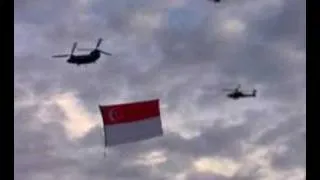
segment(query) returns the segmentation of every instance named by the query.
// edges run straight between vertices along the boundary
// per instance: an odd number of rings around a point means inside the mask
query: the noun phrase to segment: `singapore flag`
[[[105,146],[112,146],[121,144],[134,142],[142,140],[150,139],[158,136],[162,136],[163,132],[160,114],[159,101],[158,99],[154,100],[145,101],[113,105],[99,106],[102,116],[104,126],[105,140]]]

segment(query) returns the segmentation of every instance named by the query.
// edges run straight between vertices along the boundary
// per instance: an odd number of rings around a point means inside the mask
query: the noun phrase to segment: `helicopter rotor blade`
[[[54,58],[63,58],[71,56],[67,54],[60,54],[62,55],[57,55],[51,56]]]
[[[101,38],[99,38],[97,44],[96,45],[96,49],[100,46],[103,39]]]
[[[100,53],[101,52],[103,54],[110,56],[112,56],[112,54],[108,52],[103,51],[98,49]]]
[[[74,42],[73,45],[71,52],[71,54],[73,54],[77,46],[77,42]]]

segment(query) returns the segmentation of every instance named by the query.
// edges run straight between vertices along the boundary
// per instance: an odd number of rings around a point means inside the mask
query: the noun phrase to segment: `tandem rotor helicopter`
[[[234,89],[224,89],[222,90],[227,91],[231,92],[230,91],[232,92],[226,95],[228,96],[226,97],[236,100],[240,98],[256,97],[256,94],[257,90],[255,89],[252,90],[252,93],[245,93],[242,91],[240,91],[241,84],[240,86],[240,84]]]
[[[61,58],[70,57],[67,59],[67,63],[79,65],[83,64],[87,64],[96,63],[96,62],[100,57],[100,55],[101,53],[105,55],[112,56],[112,54],[108,52],[103,51],[99,49],[98,49],[101,44],[101,42],[104,40],[101,38],[99,38],[95,48],[90,49],[86,48],[80,48],[77,50],[82,51],[91,51],[90,53],[82,55],[74,55],[74,52],[77,47],[77,42],[74,42],[71,50],[71,54],[63,54],[51,56],[54,58]]]

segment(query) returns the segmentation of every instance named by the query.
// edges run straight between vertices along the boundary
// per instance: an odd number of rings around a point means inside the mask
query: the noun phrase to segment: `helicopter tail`
[[[256,94],[257,90],[255,88],[252,93],[252,96],[255,97],[256,97]]]

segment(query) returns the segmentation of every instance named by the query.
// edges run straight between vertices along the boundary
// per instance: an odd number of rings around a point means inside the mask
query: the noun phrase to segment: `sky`
[[[218,5],[205,0],[62,0],[14,0],[14,58],[14,173],[17,180],[163,180],[305,180],[306,167],[306,0],[224,0]],[[99,103],[105,105],[152,99],[159,98],[164,135],[150,140],[107,148],[107,157],[103,157],[103,147],[102,120],[98,107]],[[115,56],[102,56],[97,63],[79,67],[66,63],[64,59],[51,59],[52,54],[69,53],[73,42],[77,41],[80,47],[93,47],[101,36],[104,40],[100,48],[111,53]],[[258,89],[257,97],[235,101],[228,99],[222,89],[235,87],[240,83],[245,90]]]

